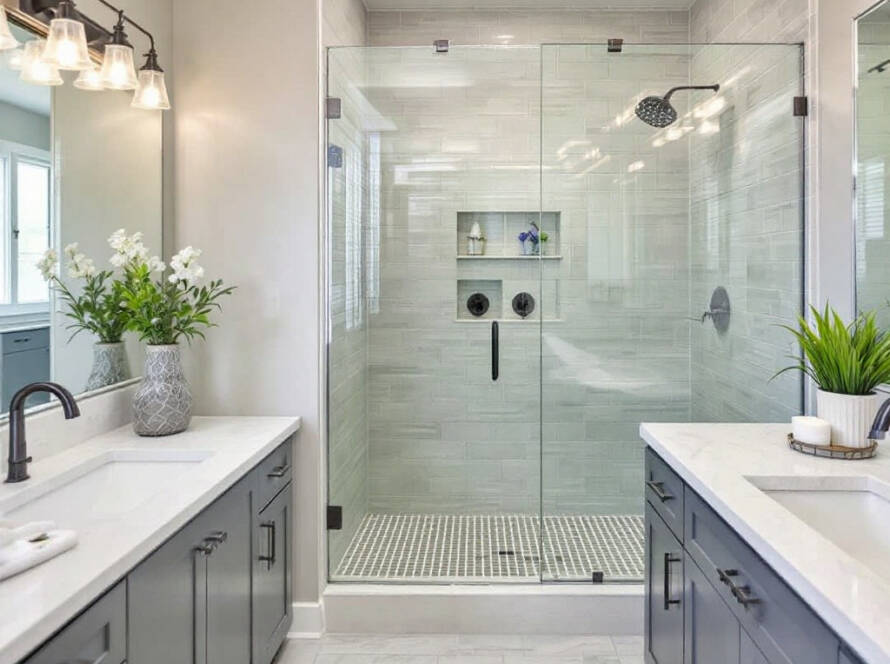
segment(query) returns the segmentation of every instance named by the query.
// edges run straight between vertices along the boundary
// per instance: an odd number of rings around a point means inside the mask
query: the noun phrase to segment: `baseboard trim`
[[[333,633],[429,634],[434,633],[607,635],[642,635],[644,598],[643,585],[542,585],[424,586],[357,584],[329,584],[323,594],[324,624],[327,631]]]
[[[293,602],[292,611],[293,618],[290,630],[286,636],[290,639],[318,639],[323,635],[325,628],[324,610],[322,602]]]

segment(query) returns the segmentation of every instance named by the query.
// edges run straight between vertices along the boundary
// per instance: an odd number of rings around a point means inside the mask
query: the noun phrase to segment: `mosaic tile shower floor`
[[[644,575],[644,525],[642,515],[545,516],[539,556],[540,518],[532,515],[367,514],[363,520],[332,577],[336,581],[434,582],[439,583],[534,582],[542,578],[549,581],[592,582],[595,576],[605,582],[641,582]]]

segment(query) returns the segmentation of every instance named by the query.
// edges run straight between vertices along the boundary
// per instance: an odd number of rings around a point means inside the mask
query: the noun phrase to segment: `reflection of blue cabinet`
[[[48,326],[0,333],[0,407],[0,412],[7,411],[12,396],[22,387],[33,382],[50,380],[50,336]],[[51,396],[45,393],[37,393],[28,398],[27,405],[32,406],[47,402]]]

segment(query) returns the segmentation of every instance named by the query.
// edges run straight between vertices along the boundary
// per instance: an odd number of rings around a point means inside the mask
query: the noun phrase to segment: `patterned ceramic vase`
[[[134,398],[134,432],[142,436],[163,436],[182,432],[189,426],[192,410],[192,397],[189,386],[182,371],[180,347],[175,345],[147,345],[145,369],[142,383]]]
[[[85,387],[86,391],[91,391],[122,382],[130,379],[131,377],[125,346],[123,342],[115,343],[95,343],[94,348],[94,357],[92,370]]]

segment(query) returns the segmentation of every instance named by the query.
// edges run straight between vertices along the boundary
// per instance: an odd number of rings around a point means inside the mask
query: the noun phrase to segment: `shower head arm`
[[[715,92],[718,92],[720,88],[719,83],[714,85],[700,86],[681,86],[675,87],[669,90],[664,97],[664,101],[669,101],[672,95],[676,92],[684,90],[711,90]]]

